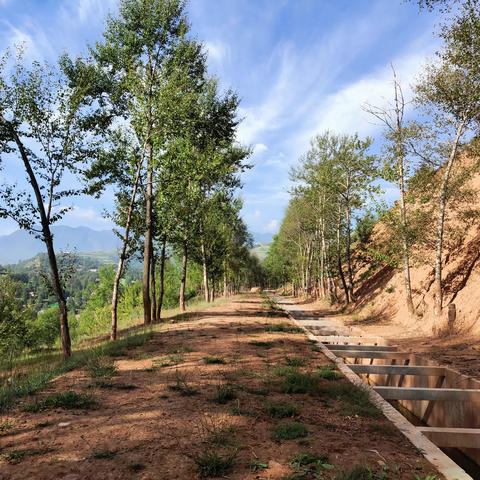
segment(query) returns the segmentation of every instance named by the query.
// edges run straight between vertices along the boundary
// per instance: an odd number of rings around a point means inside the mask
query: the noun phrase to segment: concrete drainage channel
[[[342,326],[327,318],[307,316],[301,309],[301,305],[293,304],[282,298],[274,298],[284,308],[292,320],[305,331],[309,338],[317,342],[322,352],[332,361],[336,363],[340,371],[354,384],[368,387],[371,400],[448,480],[480,480],[480,382],[410,352],[403,352],[380,337],[367,336],[359,329]]]

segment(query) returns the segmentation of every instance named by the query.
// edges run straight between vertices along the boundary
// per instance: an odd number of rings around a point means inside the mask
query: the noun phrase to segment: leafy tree
[[[45,66],[36,63],[30,68],[23,66],[20,52],[11,70],[8,65],[9,55],[3,58],[0,74],[0,150],[2,162],[8,154],[16,156],[25,172],[30,191],[14,185],[3,184],[0,191],[0,217],[13,219],[19,226],[45,243],[49,261],[51,285],[59,306],[62,350],[65,358],[71,355],[71,343],[68,325],[68,309],[50,226],[62,218],[69,209],[64,201],[82,192],[71,179],[72,175],[77,174],[82,165],[94,156],[97,150],[97,138],[93,133],[86,139],[85,130],[85,115],[75,91],[69,88],[66,77],[60,68]]]
[[[446,41],[444,48],[438,52],[438,61],[427,66],[421,80],[416,87],[416,103],[424,108],[431,118],[430,127],[435,131],[432,137],[436,139],[436,149],[439,153],[437,167],[441,176],[437,200],[436,222],[434,299],[435,313],[440,316],[443,305],[442,273],[445,221],[448,204],[456,190],[451,184],[452,171],[461,151],[462,143],[474,132],[478,131],[480,115],[480,16],[477,9],[467,5],[460,15],[448,26],[443,29],[441,35]]]

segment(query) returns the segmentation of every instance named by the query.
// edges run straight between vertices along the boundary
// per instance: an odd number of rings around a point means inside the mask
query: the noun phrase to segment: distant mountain
[[[52,230],[54,237],[54,241],[57,252],[75,251],[80,253],[99,252],[114,252],[119,246],[119,240],[112,230],[105,230],[99,231],[84,227],[53,226]],[[8,235],[0,236],[0,265],[13,264],[33,257],[39,253],[45,252],[45,247],[43,242],[33,237],[23,230],[20,230]]]
[[[252,234],[254,241],[255,244],[266,244],[271,243],[273,238],[273,234],[269,233],[262,233],[254,232]]]

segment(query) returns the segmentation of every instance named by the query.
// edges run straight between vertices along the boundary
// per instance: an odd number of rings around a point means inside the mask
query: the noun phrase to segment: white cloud
[[[216,63],[220,63],[229,57],[230,51],[229,47],[224,43],[220,41],[216,40],[210,40],[204,42],[204,46],[206,50],[208,55],[208,59]]]
[[[254,145],[253,150],[254,154],[259,154],[264,152],[268,150],[268,148],[265,144],[261,143],[258,143]]]
[[[63,5],[60,14],[63,20],[70,25],[78,28],[80,26],[89,24],[103,22],[106,15],[117,7],[118,3],[118,0],[67,0]]]
[[[279,225],[279,221],[276,219],[271,219],[266,225],[264,229],[264,232],[267,233],[275,233],[278,231]]]
[[[89,223],[102,224],[105,226],[112,224],[110,220],[104,217],[97,211],[90,207],[86,208],[75,206],[67,213],[64,219],[66,223],[74,223],[78,221],[82,224]]]

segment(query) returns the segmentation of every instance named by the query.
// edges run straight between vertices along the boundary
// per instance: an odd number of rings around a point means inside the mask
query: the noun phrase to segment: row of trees
[[[214,78],[208,76],[203,46],[190,36],[184,1],[180,0],[121,0],[118,15],[108,19],[102,41],[91,48],[88,57],[73,59],[62,55],[57,67],[35,64],[26,66],[21,54],[4,56],[0,66],[0,151],[3,159],[12,154],[22,162],[31,189],[24,190],[15,185],[4,185],[0,192],[0,216],[13,218],[19,225],[45,242],[49,260],[51,287],[59,305],[62,349],[66,358],[72,353],[64,284],[50,227],[68,212],[67,199],[80,194],[99,196],[106,191],[114,193],[116,209],[109,215],[118,226],[117,232],[122,241],[117,269],[112,283],[111,312],[111,338],[116,339],[121,281],[129,259],[139,254],[143,260],[143,313],[145,326],[160,319],[163,301],[165,261],[173,253],[181,258],[180,308],[184,311],[188,261],[202,264],[206,301],[212,300],[221,287],[224,295],[248,281],[252,260],[249,255],[250,237],[239,214],[241,203],[233,197],[235,190],[240,186],[239,173],[245,169],[250,150],[236,143],[238,96],[230,91],[222,92]]]
[[[337,286],[343,290],[342,298],[347,303],[355,300],[354,273],[352,263],[352,219],[356,217],[355,240],[360,244],[368,239],[374,224],[372,214],[364,211],[374,208],[379,195],[378,180],[383,179],[397,184],[400,198],[393,207],[379,214],[385,239],[383,250],[369,252],[371,263],[380,260],[402,268],[406,302],[410,315],[416,316],[410,273],[412,261],[419,261],[417,246],[423,246],[434,251],[434,256],[422,259],[432,263],[434,311],[437,316],[441,315],[444,304],[443,268],[445,263],[445,244],[452,236],[466,231],[465,226],[477,216],[474,200],[477,193],[470,188],[469,181],[479,167],[476,147],[480,116],[480,12],[478,1],[468,0],[459,6],[453,17],[441,27],[439,35],[444,42],[435,59],[425,67],[424,72],[415,86],[413,99],[406,99],[400,82],[393,67],[393,99],[386,105],[365,105],[364,109],[384,127],[383,155],[375,158],[367,153],[372,141],[359,139],[357,135],[339,135],[329,132],[316,136],[311,142],[310,149],[291,174],[295,187],[281,228],[267,259],[267,265],[274,283],[292,282],[295,290],[301,289],[306,294],[313,292],[338,302]],[[406,114],[412,103],[415,109],[408,120]],[[438,2],[427,2],[426,6],[433,9]]]

